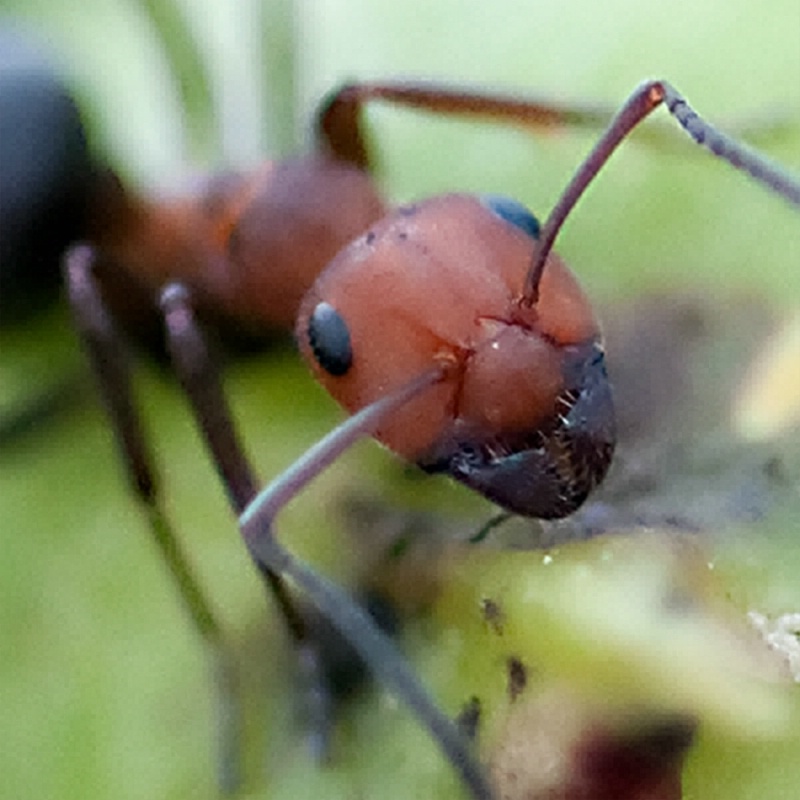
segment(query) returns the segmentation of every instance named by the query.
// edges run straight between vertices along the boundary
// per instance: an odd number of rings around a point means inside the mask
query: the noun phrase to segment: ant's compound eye
[[[308,338],[311,349],[319,365],[330,374],[334,376],[341,376],[347,373],[352,363],[352,351],[349,331],[346,323],[341,315],[328,302],[320,302],[315,308],[309,319],[308,328]]]
[[[522,204],[512,199],[499,195],[487,194],[481,196],[480,200],[483,205],[503,220],[515,226],[534,239],[538,239],[540,232],[540,224],[537,218]]]

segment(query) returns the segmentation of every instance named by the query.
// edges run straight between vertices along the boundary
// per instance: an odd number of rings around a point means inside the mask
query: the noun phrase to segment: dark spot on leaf
[[[502,635],[505,615],[502,609],[498,603],[490,598],[482,598],[481,603],[481,609],[484,620],[494,633],[498,635]]]
[[[528,680],[528,675],[527,668],[517,656],[512,656],[507,659],[507,668],[508,680],[507,689],[510,702],[514,702],[521,693],[525,690]]]
[[[463,706],[456,719],[456,724],[466,738],[473,740],[476,738],[480,721],[481,711],[481,702],[477,696],[473,696]]]

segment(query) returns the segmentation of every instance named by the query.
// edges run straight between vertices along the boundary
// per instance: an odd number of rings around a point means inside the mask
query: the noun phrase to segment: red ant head
[[[545,518],[565,516],[579,506],[608,469],[614,442],[613,408],[604,368],[599,327],[588,301],[572,273],[556,254],[549,254],[534,304],[528,304],[522,292],[539,231],[538,221],[523,206],[505,198],[445,195],[396,210],[343,250],[322,273],[302,303],[296,329],[300,347],[317,378],[344,407],[353,413],[439,364],[445,376],[406,405],[377,430],[376,437],[394,451],[431,472],[445,471],[513,512]]]

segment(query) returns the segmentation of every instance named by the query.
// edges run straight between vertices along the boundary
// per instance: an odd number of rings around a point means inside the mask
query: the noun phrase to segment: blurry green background
[[[303,148],[314,103],[342,80],[405,76],[487,85],[558,99],[617,104],[643,77],[667,77],[708,118],[733,125],[800,116],[800,7],[796,0],[675,2],[493,2],[346,0],[283,2],[188,0],[165,2],[1,0],[0,13],[22,20],[52,47],[84,103],[94,142],[128,180],[142,187],[172,186],[193,169],[254,162],[258,155]],[[145,532],[138,510],[123,490],[111,438],[97,406],[89,399],[67,418],[0,454],[0,797],[176,798],[214,796],[207,674],[201,652]],[[618,154],[567,225],[558,244],[593,296],[608,304],[653,287],[702,287],[720,295],[735,290],[768,296],[789,309],[800,297],[800,227],[797,212],[691,146],[676,127],[676,146],[663,153],[634,142]],[[183,403],[169,383],[144,368],[143,396],[161,462],[169,505],[203,581],[231,633],[258,706],[252,714],[251,780],[257,795],[263,765],[280,772],[287,754],[305,764],[284,731],[291,712],[290,662],[274,614],[265,612],[261,593]],[[535,139],[515,132],[380,109],[370,115],[382,182],[390,196],[402,200],[448,189],[475,189],[516,195],[544,216],[593,138],[584,132]],[[251,453],[265,478],[276,474],[341,417],[288,351],[277,350],[259,363],[233,368],[230,391]],[[343,577],[357,568],[338,552],[343,540],[331,523],[337,499],[345,489],[381,491],[396,473],[391,457],[366,444],[329,472],[280,522],[285,541]],[[61,314],[4,338],[0,360],[0,392],[21,395],[81,361]],[[488,506],[437,480],[429,502],[460,507],[467,527],[485,518]],[[800,170],[800,132],[795,128],[769,145],[775,158]],[[304,796],[296,784],[286,796]],[[309,783],[308,797],[323,790]]]

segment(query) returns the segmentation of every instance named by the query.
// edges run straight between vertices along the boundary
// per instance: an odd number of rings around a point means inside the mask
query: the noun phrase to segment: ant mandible
[[[160,298],[169,352],[239,521],[247,550],[279,603],[311,679],[321,680],[319,658],[305,615],[286,586],[289,581],[330,621],[378,679],[418,716],[475,798],[491,798],[489,782],[454,723],[437,707],[388,636],[351,597],[291,555],[277,540],[272,524],[278,512],[359,437],[369,434],[426,471],[447,473],[511,512],[542,518],[560,518],[576,510],[605,475],[615,447],[614,415],[599,325],[576,279],[551,249],[563,222],[616,148],[640,122],[662,103],[695,141],[795,205],[800,205],[800,182],[702,120],[666,81],[650,81],[639,86],[613,118],[570,182],[543,226],[520,203],[495,196],[443,195],[388,212],[368,176],[369,162],[360,117],[366,103],[382,101],[443,114],[491,119],[534,128],[563,124],[604,125],[606,113],[432,85],[397,83],[359,84],[343,87],[322,106],[317,119],[318,149],[310,158],[272,164],[250,175],[230,175],[210,181],[200,193],[174,202],[145,202],[112,185],[89,245],[74,246],[65,257],[65,273],[75,317],[96,372],[134,490],[148,510],[152,532],[163,551],[196,626],[215,658],[223,690],[232,684],[220,630],[180,551],[160,504],[153,467],[133,400],[127,363],[114,327],[114,316],[124,317],[134,290]],[[238,438],[199,320],[223,326],[231,322],[250,331],[289,324],[297,313],[296,340],[314,375],[352,415],[262,491]],[[222,771],[223,788],[230,788],[237,777]],[[323,701],[319,720],[328,719]]]

